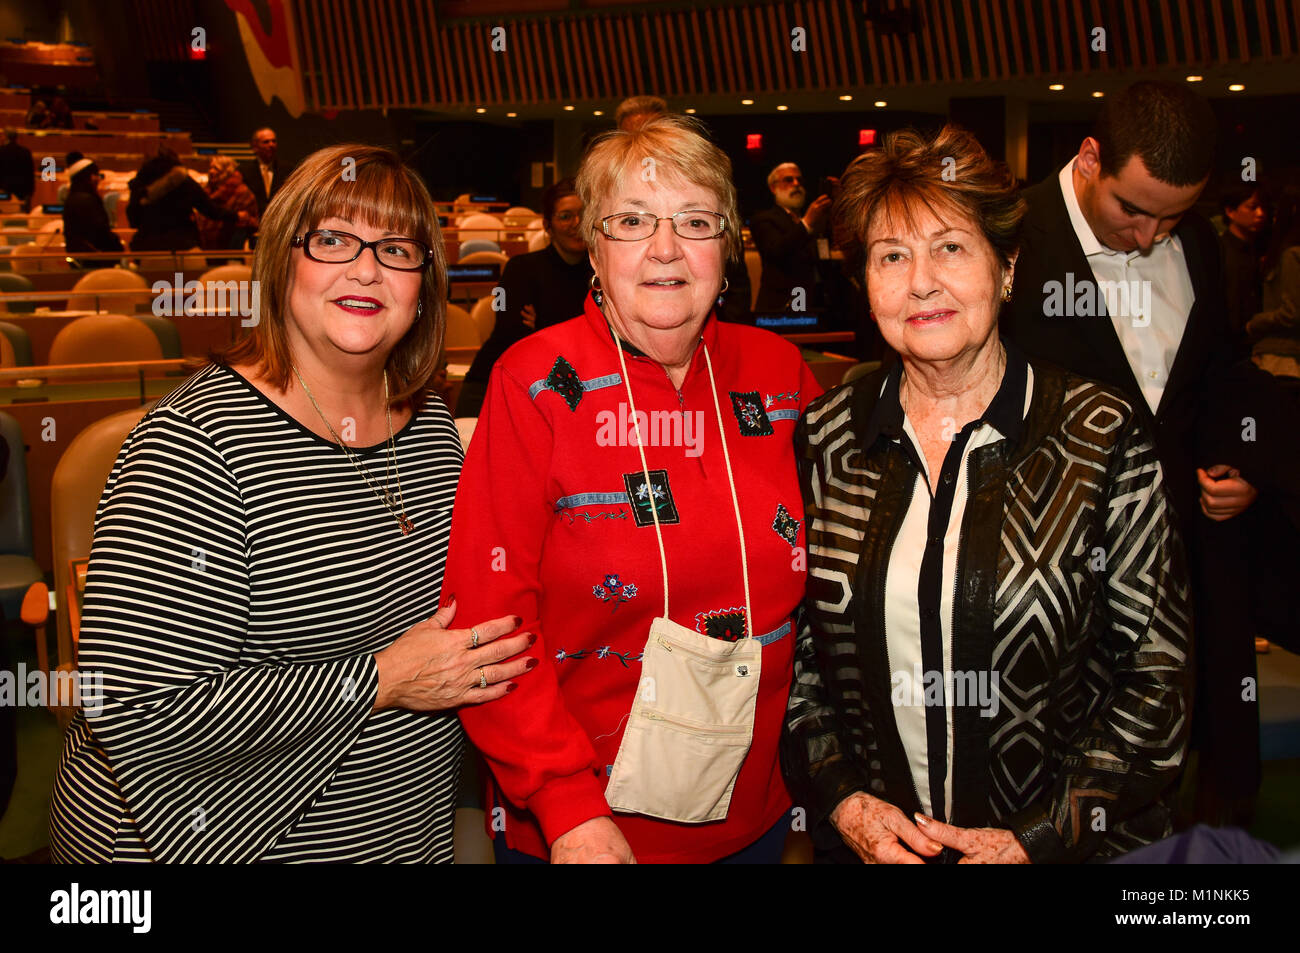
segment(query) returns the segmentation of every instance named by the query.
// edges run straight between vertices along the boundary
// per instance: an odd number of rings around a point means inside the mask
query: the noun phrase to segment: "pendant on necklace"
[[[403,513],[399,519],[399,525],[404,536],[408,535],[414,530],[414,523]]]

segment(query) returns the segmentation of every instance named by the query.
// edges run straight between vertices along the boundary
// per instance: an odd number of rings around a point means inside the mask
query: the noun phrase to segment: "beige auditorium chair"
[[[470,313],[478,329],[481,342],[486,342],[494,329],[497,312],[493,308],[493,295],[487,295],[476,302]]]
[[[13,271],[21,273],[30,273],[46,271],[69,271],[71,267],[65,257],[40,260],[30,257],[63,250],[62,242],[56,247],[41,247],[35,242],[15,246],[9,256]]]
[[[457,264],[465,265],[480,264],[499,264],[503,267],[509,261],[509,256],[501,252],[481,251],[476,251],[459,258]]]
[[[116,413],[91,424],[75,437],[59,459],[51,480],[51,526],[56,602],[61,608],[57,615],[57,655],[54,667],[60,671],[76,671],[76,657],[67,602],[73,596],[69,594],[70,561],[87,558],[90,553],[95,513],[113,464],[126,437],[149,408],[141,406]],[[26,605],[23,620],[37,627],[37,657],[43,671],[48,673],[51,668],[44,630],[45,618],[29,619]],[[75,713],[74,709],[50,705],[61,726],[65,727]],[[48,601],[43,606],[48,613]]]
[[[457,305],[448,304],[446,318],[446,333],[443,347],[450,348],[478,348],[481,344],[478,328],[469,312]]]
[[[751,289],[751,301],[750,305],[751,311],[755,307],[760,288],[761,274],[761,256],[757,250],[745,250],[744,255],[744,261],[749,277]]]
[[[538,219],[538,213],[525,207],[510,207],[502,216],[505,225],[509,227],[526,227],[532,221]]]
[[[139,305],[150,305],[153,299],[149,282],[140,274],[121,267],[92,270],[76,281],[68,298],[67,311],[95,311],[100,310],[130,313]],[[93,292],[140,291],[138,295],[115,295],[99,298]]]
[[[17,359],[14,349],[7,336],[0,334],[0,368],[7,368],[17,366]]]
[[[242,264],[229,264],[212,268],[200,275],[198,281],[206,287],[208,282],[252,281],[252,271],[251,266]]]
[[[132,317],[118,314],[97,314],[74,319],[58,331],[50,346],[49,361],[50,365],[85,364],[162,360],[162,351],[158,338],[148,326]]]
[[[545,230],[540,230],[531,234],[528,243],[528,248],[529,252],[533,252],[541,250],[547,247],[550,243],[550,236]]]
[[[502,238],[503,221],[496,216],[483,213],[474,213],[465,216],[458,221],[458,228],[457,239],[460,243],[476,239],[485,239],[500,242]]]

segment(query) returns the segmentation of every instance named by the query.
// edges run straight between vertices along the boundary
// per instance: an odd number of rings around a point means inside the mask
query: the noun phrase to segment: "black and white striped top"
[[[402,489],[415,530],[407,537],[337,445],[308,432],[228,367],[208,366],[163,400],[126,438],[97,512],[80,641],[80,667],[103,675],[103,708],[78,715],[68,732],[51,806],[51,856],[62,861],[449,861],[463,735],[454,712],[371,711],[378,683],[373,654],[437,610],[453,502],[463,456],[454,421],[435,398],[395,437]],[[383,479],[386,446],[357,451],[377,481]]]

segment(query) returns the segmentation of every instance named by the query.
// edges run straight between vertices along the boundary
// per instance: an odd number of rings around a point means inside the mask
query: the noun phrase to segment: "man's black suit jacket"
[[[1181,242],[1195,298],[1161,401],[1152,414],[1105,308],[1104,297],[1093,292],[1099,314],[1091,316],[1044,316],[1044,304],[1052,281],[1063,287],[1094,281],[1092,270],[1074,231],[1056,175],[1022,193],[1030,207],[1022,224],[1021,252],[1016,264],[1012,301],[1003,310],[999,327],[1031,357],[1045,360],[1118,388],[1144,417],[1155,439],[1174,506],[1185,526],[1199,511],[1195,467],[1223,463],[1240,466],[1240,440],[1233,449],[1226,434],[1207,434],[1196,430],[1211,390],[1233,360],[1221,280],[1219,247],[1212,226],[1195,212],[1185,215],[1174,232]],[[1235,450],[1234,456],[1217,457]]]
[[[239,164],[239,170],[244,181],[251,191],[257,203],[259,216],[264,213],[270,200],[279,189],[288,175],[288,170],[281,167],[278,161],[273,165],[273,172],[270,193],[268,194],[264,184],[259,163],[256,158]]]
[[[1118,388],[1146,421],[1156,443],[1170,495],[1189,554],[1196,605],[1196,713],[1193,720],[1193,742],[1203,752],[1202,771],[1220,797],[1250,798],[1259,784],[1259,728],[1257,704],[1243,696],[1243,679],[1257,677],[1250,619],[1247,514],[1216,523],[1201,514],[1196,469],[1223,463],[1240,468],[1244,477],[1257,486],[1268,483],[1264,458],[1277,443],[1244,443],[1240,418],[1259,412],[1270,399],[1259,395],[1268,388],[1254,366],[1233,366],[1235,357],[1222,287],[1217,237],[1207,221],[1190,211],[1173,231],[1181,242],[1195,298],[1160,404],[1152,414],[1099,294],[1093,294],[1102,314],[1091,316],[1044,316],[1044,305],[1050,282],[1091,282],[1095,279],[1072,225],[1056,175],[1023,193],[1030,207],[1023,223],[1012,301],[1003,309],[1000,330],[1033,358],[1043,359]]]
[[[817,305],[816,275],[817,257],[816,240],[798,219],[781,207],[774,207],[755,214],[750,221],[751,234],[762,261],[760,285],[754,308],[755,312],[778,312],[786,310],[793,288],[800,287],[806,290],[806,307]]]

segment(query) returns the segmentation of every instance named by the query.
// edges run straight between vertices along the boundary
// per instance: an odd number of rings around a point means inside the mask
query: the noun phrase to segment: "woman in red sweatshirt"
[[[462,724],[492,770],[488,818],[499,861],[604,862],[777,862],[788,828],[789,801],[776,749],[791,682],[793,617],[805,589],[804,530],[792,435],[798,416],[821,391],[796,347],[769,332],[718,321],[713,311],[724,282],[724,257],[741,249],[730,163],[689,118],[668,116],[599,138],[588,152],[577,180],[595,278],[583,315],[535,333],[506,352],[495,368],[458,488],[444,591],[455,594],[461,620],[518,614],[542,664],[506,698],[461,712]]]

